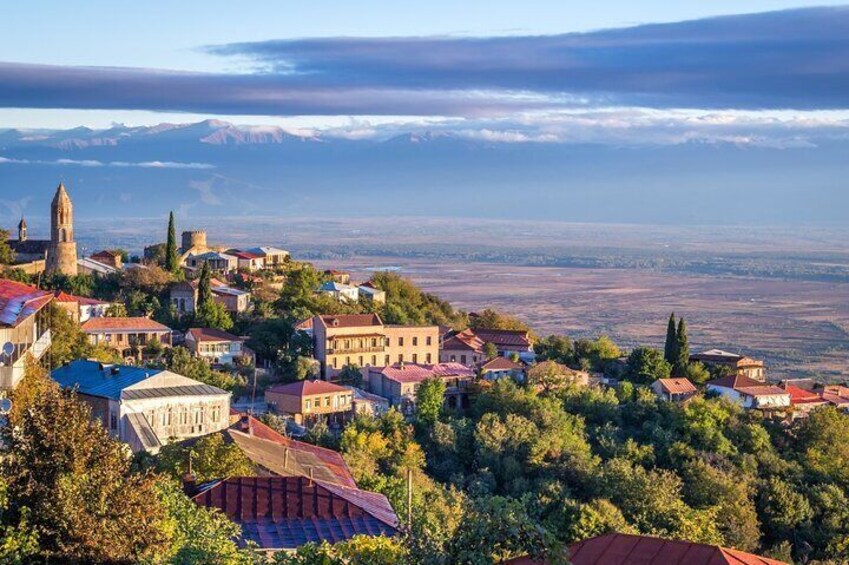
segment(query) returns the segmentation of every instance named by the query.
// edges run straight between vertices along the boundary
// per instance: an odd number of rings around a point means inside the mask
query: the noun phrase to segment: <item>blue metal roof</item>
[[[102,397],[114,400],[120,400],[122,390],[161,372],[161,370],[124,365],[109,365],[87,360],[76,360],[52,371],[51,377],[64,388],[77,388],[79,393],[94,396]]]

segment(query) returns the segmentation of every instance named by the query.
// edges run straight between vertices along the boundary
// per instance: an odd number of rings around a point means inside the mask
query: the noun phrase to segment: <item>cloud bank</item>
[[[481,117],[511,116],[518,113],[618,106],[752,110],[769,109],[821,110],[849,107],[849,7],[792,10],[563,35],[474,38],[344,38],[281,40],[206,47],[211,54],[254,61],[252,72],[233,74],[194,73],[132,68],[77,67],[0,63],[0,106],[25,108],[130,109],[248,115],[383,115]]]
[[[82,160],[63,158],[52,160],[38,160],[11,158],[0,156],[0,165],[6,164],[19,165],[48,165],[65,166],[98,167],[135,168],[160,169],[193,169],[202,170],[215,168],[215,165],[204,163],[186,163],[166,161],[152,161],[136,162],[118,161]]]

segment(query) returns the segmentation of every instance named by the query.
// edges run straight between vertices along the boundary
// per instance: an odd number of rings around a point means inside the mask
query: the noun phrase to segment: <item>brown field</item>
[[[562,333],[575,337],[608,334],[622,346],[629,347],[639,344],[661,345],[670,310],[686,318],[693,349],[716,347],[763,357],[769,362],[771,378],[813,376],[832,381],[849,379],[849,284],[782,280],[669,274],[637,270],[528,267],[481,263],[463,264],[417,260],[362,257],[329,262],[317,261],[316,266],[348,269],[364,280],[374,269],[397,268],[426,290],[448,300],[457,307],[470,311],[491,307],[516,315],[530,323],[539,334]]]

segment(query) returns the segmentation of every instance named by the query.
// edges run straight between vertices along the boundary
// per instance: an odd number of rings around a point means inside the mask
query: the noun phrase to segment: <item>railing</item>
[[[327,350],[327,354],[363,353],[382,353],[385,351],[385,347],[381,346],[375,347],[369,347],[331,348]]]

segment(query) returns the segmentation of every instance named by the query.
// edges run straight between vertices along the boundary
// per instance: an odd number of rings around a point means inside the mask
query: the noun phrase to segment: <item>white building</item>
[[[95,361],[77,360],[54,370],[50,376],[64,388],[76,389],[81,399],[92,407],[92,417],[98,419],[113,436],[129,444],[133,452],[146,451],[156,454],[166,442],[205,435],[226,428],[229,424],[230,394],[223,390],[168,371],[121,365],[105,365]]]
[[[713,380],[706,383],[706,390],[715,392],[746,408],[763,409],[763,410],[788,408],[791,404],[791,396],[787,391],[777,386],[768,384],[742,375],[731,375],[722,378]]]
[[[210,328],[190,328],[186,334],[185,341],[186,347],[197,356],[206,360],[213,365],[233,365],[243,359],[253,360],[253,352],[244,345],[244,339],[224,331]]]
[[[359,291],[358,287],[340,283],[333,281],[326,281],[319,289],[319,293],[328,295],[341,302],[348,303],[356,303],[359,299]]]
[[[49,327],[49,310],[48,305],[54,298],[53,293],[40,290],[28,285],[9,280],[0,280],[0,390],[12,390],[23,377],[27,355],[31,355],[36,361],[44,356],[51,344],[51,333]]]

